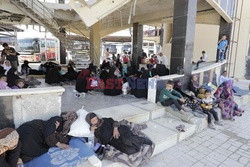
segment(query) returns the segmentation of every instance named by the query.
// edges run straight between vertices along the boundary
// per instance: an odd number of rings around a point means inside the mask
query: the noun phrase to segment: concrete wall
[[[208,61],[215,61],[216,59],[217,50],[217,46],[219,30],[219,25],[198,24],[197,24],[196,25],[195,39],[194,46],[193,57],[193,61],[196,62],[200,59],[202,50],[206,51],[206,52],[208,56]]]
[[[200,59],[201,55],[201,53],[204,49],[208,55],[208,61],[215,61],[216,59],[217,50],[217,46],[219,31],[219,25],[200,24],[196,24],[195,39],[194,44],[193,59],[191,59],[195,62],[196,62]],[[168,59],[169,61],[171,57],[171,43],[165,43],[165,41],[164,40],[164,45],[162,51],[164,55],[167,55]],[[166,29],[168,28],[166,27],[165,27]]]
[[[35,119],[41,119],[46,120],[53,116],[59,116],[61,113],[61,96],[65,89],[61,87],[48,87],[46,88],[21,89],[17,90],[12,89],[8,90],[1,90],[0,99],[0,112],[1,120],[0,118],[2,129],[4,125],[5,126],[12,126],[13,120],[16,128],[23,123]]]
[[[250,9],[249,11],[250,1],[248,0],[244,0],[244,2],[242,10],[242,14],[240,23],[240,27],[238,24],[240,22],[236,22],[236,27],[235,32],[238,32],[239,30],[238,43],[239,44],[234,44],[231,64],[230,71],[230,76],[234,76],[236,78],[244,79],[246,74],[246,68],[250,69],[250,66],[246,64],[247,62],[247,56],[249,47],[250,23]],[[242,0],[239,0],[239,7],[237,16],[239,19],[240,15],[240,9]],[[236,33],[234,37],[235,37],[234,40],[237,40],[237,33]],[[236,52],[237,49],[237,54]],[[236,59],[235,57],[236,55]]]
[[[161,91],[165,86],[168,80],[180,80],[184,86],[184,82],[186,82],[186,76],[182,75],[174,74],[172,75],[163,76],[156,78],[149,78],[148,81],[148,96],[147,100],[151,102],[155,103],[159,101],[159,96]],[[221,72],[224,68],[226,61],[222,62],[219,62],[203,68],[197,69],[199,70],[192,71],[192,75],[196,75],[199,79],[199,85],[206,85],[209,83],[213,83],[214,85],[218,85],[219,77],[221,73]]]

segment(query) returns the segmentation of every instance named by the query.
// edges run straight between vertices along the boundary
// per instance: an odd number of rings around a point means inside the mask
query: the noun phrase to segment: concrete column
[[[164,31],[163,40],[162,51],[160,51],[164,54],[163,55],[167,56],[168,66],[169,67],[171,55],[171,43],[170,43],[172,36],[173,24],[171,23],[165,23],[164,26]]]
[[[100,67],[100,63],[101,49],[101,44],[100,27],[101,27],[100,22],[95,23],[93,26],[90,27],[90,56],[91,60],[98,69]]]
[[[132,65],[134,65],[137,71],[138,68],[139,70],[139,66],[142,54],[143,37],[143,25],[141,25],[138,23],[134,23],[133,26],[133,44],[132,61]]]
[[[174,1],[174,8],[173,29],[171,52],[170,71],[171,75],[177,73],[177,67],[182,67],[186,76],[191,75],[192,69],[192,62],[194,43],[195,32],[196,20],[197,4],[197,0],[185,0],[177,1],[178,0]]]
[[[65,44],[62,44],[61,40],[60,42],[60,62],[58,63],[62,64],[66,64],[66,55],[67,57],[66,49],[64,45]]]
[[[58,0],[59,4],[65,4],[65,0],[59,0],[59,2]]]

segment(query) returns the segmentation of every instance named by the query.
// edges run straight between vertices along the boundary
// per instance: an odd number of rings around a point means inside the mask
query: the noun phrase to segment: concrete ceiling
[[[135,0],[128,0],[125,4],[120,7],[116,7],[114,11],[101,18],[95,18],[100,22],[101,26],[101,38],[111,33],[125,29],[131,27],[134,22],[138,22],[142,24],[147,24],[156,26],[160,25],[165,22],[172,22],[173,13],[174,5],[174,0],[137,0],[135,6],[135,10],[130,10],[134,7]],[[82,20],[83,17],[91,17],[88,15],[84,14],[84,12],[80,13],[75,10],[68,4],[56,4],[42,3],[47,7],[54,11],[54,16],[59,22],[60,26],[64,27],[68,31],[84,36],[89,37],[89,29]],[[205,0],[198,0],[197,9],[197,22],[203,24],[219,24],[220,16]],[[15,24],[34,24],[33,20],[28,20],[29,18],[25,15],[7,0],[0,3],[0,19],[7,16],[15,18],[16,20]],[[79,0],[79,3],[85,3],[85,7],[87,5],[89,9],[93,9],[105,1],[110,1],[108,0],[100,0],[96,2],[90,6],[86,4],[85,0]],[[4,9],[8,11],[8,13],[4,13]],[[102,5],[100,8],[104,8]],[[4,22],[2,19],[0,22]]]

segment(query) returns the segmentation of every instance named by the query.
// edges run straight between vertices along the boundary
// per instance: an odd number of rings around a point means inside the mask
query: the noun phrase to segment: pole
[[[45,61],[47,61],[47,29],[45,29]]]

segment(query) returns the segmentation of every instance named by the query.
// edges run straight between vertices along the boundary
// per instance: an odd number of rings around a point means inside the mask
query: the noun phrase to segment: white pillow
[[[90,128],[89,124],[85,121],[85,118],[88,113],[85,109],[80,109],[76,112],[78,117],[74,122],[73,122],[70,128],[70,133],[69,131],[68,135],[76,137],[88,137],[90,134]]]

